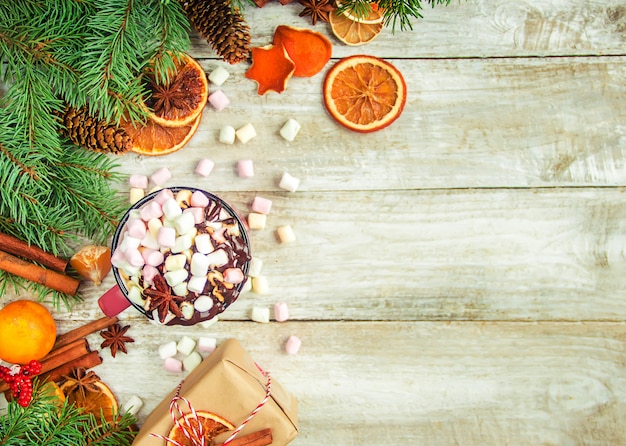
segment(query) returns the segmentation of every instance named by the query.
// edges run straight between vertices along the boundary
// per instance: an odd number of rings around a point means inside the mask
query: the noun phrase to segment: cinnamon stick
[[[272,429],[268,428],[241,437],[237,437],[228,443],[229,446],[266,446],[271,444],[273,440],[271,430]],[[215,445],[217,446],[222,446],[223,444]]]
[[[102,359],[97,351],[92,351],[92,352],[70,361],[45,373],[42,373],[41,376],[52,382],[57,382],[64,376],[70,374],[71,371],[76,368],[82,368],[89,369],[102,363]]]
[[[72,295],[76,295],[80,281],[71,277],[50,269],[45,268],[0,250],[0,269],[33,282],[38,283],[65,294]]]
[[[117,317],[102,317],[102,318],[95,320],[63,334],[57,336],[56,341],[53,347],[53,351],[61,347],[68,344],[92,334],[118,322]]]
[[[70,260],[58,257],[36,246],[4,233],[0,233],[0,249],[11,254],[22,257],[40,264],[59,272],[64,272]]]

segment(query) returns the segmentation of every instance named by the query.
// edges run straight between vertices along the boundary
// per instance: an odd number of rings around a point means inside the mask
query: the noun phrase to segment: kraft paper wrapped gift
[[[267,378],[258,368],[255,362],[235,339],[229,339],[222,344],[184,379],[180,388],[180,396],[186,398],[196,411],[208,411],[219,415],[238,427],[262,401],[266,395]],[[270,397],[265,404],[245,426],[236,438],[268,428],[272,430],[273,446],[287,445],[298,434],[297,402],[294,396],[288,392],[272,377]],[[132,446],[162,446],[166,444],[165,440],[149,435],[152,433],[167,436],[174,424],[169,408],[170,403],[177,393],[175,388],[151,413],[146,419]],[[223,433],[216,438],[215,443],[220,444],[229,437],[231,433]],[[187,412],[188,406],[181,404],[182,411]]]

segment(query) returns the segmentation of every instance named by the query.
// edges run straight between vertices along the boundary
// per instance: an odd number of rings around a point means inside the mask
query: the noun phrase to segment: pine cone
[[[68,106],[60,117],[62,121],[61,133],[68,138],[75,144],[94,151],[106,153],[120,154],[129,151],[132,147],[132,142],[130,137],[123,128],[110,124],[103,120],[97,119],[89,114],[87,107],[82,107],[78,109]]]
[[[235,64],[247,59],[249,55],[251,38],[250,29],[238,8],[232,8],[230,0],[180,0],[184,10],[192,25],[212,47],[220,57],[231,64]]]

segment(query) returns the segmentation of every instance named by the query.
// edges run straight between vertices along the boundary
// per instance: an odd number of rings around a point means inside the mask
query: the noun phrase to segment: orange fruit
[[[87,279],[92,281],[96,285],[100,285],[101,282],[111,269],[111,252],[109,248],[105,246],[87,245],[82,248],[70,258],[70,265],[78,274]]]
[[[362,55],[356,55],[341,59],[328,71],[323,86],[324,102],[327,109],[333,118],[342,125],[354,131],[367,133],[379,130],[389,125],[399,117],[403,110],[406,100],[407,90],[405,81],[400,71],[388,62],[374,56]]]
[[[380,33],[384,26],[382,19],[373,23],[368,23],[373,20],[362,21],[360,20],[353,20],[350,15],[342,14],[338,14],[335,10],[329,14],[329,24],[334,35],[343,43],[352,46],[356,46],[365,44],[375,39]]]
[[[159,85],[153,78],[149,77],[148,88],[150,92],[150,96],[145,102],[152,112],[149,116],[154,122],[167,127],[177,127],[191,125],[201,113],[207,102],[209,90],[207,77],[203,69],[191,56],[183,55],[176,63],[176,72],[167,85]]]
[[[90,385],[97,387],[97,391],[89,390],[82,391],[75,385],[77,381],[71,378],[67,378],[67,380],[61,384],[60,389],[64,394],[67,401],[81,408],[84,413],[89,413],[95,415],[97,420],[100,420],[102,415],[107,421],[111,422],[117,414],[119,406],[116,398],[111,390],[106,384],[101,381],[94,382]]]
[[[206,438],[206,444],[212,444],[212,440],[218,435],[224,432],[235,429],[234,425],[220,416],[210,412],[204,411],[196,411],[197,419],[190,412],[177,421],[184,426],[188,423],[191,429],[197,432],[198,422],[202,425],[204,437]],[[169,433],[168,438],[173,440],[184,446],[192,446],[196,444],[189,439],[178,425],[175,423]]]
[[[201,121],[202,114],[199,114],[195,121],[188,125],[176,127],[168,127],[160,125],[152,120],[148,120],[145,124],[136,126],[128,121],[121,124],[132,139],[132,150],[139,154],[153,156],[164,155],[175,152],[183,147],[191,138],[195,133]]]
[[[25,364],[33,360],[40,360],[50,352],[56,340],[56,324],[50,312],[42,304],[28,300],[17,300],[6,305],[0,312],[0,359],[10,363]]]

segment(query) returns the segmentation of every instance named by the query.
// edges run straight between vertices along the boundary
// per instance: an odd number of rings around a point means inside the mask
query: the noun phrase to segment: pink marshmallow
[[[130,218],[127,223],[126,229],[128,234],[129,235],[135,238],[142,239],[146,234],[146,227],[145,222],[140,219],[136,218]]]
[[[252,211],[262,214],[268,215],[270,211],[272,205],[272,201],[268,199],[258,196],[256,196],[253,201],[251,207]]]
[[[204,209],[199,207],[191,207],[186,209],[182,212],[184,213],[188,212],[193,214],[194,218],[194,223],[197,224],[201,223],[205,221],[205,218]]]
[[[291,335],[287,340],[285,344],[285,349],[286,353],[291,355],[296,354],[299,350],[301,346],[302,342],[298,337]]]
[[[129,185],[134,188],[138,188],[145,189],[148,187],[148,178],[144,175],[134,174],[129,177]]]
[[[225,108],[230,104],[229,100],[222,90],[217,90],[208,96],[208,101],[217,111],[221,111]]]
[[[143,267],[142,272],[142,276],[145,282],[149,284],[153,284],[153,279],[159,274],[159,270],[155,267],[151,265],[148,264]]]
[[[134,248],[129,248],[125,253],[125,257],[127,261],[128,261],[130,265],[138,267],[143,266],[145,263],[144,259],[142,255],[138,249]]]
[[[156,199],[151,201],[141,208],[139,212],[142,220],[147,222],[153,218],[159,218],[163,215],[163,211],[161,205]]]
[[[274,306],[274,317],[277,322],[283,322],[289,319],[289,312],[287,304],[284,302],[277,302]]]
[[[179,360],[175,358],[171,357],[164,359],[164,367],[166,371],[173,373],[178,373],[182,372],[183,366],[182,362]]]
[[[244,278],[244,274],[240,268],[227,268],[223,273],[224,282],[233,284],[237,284],[242,282]]]
[[[169,189],[162,189],[162,190],[158,192],[154,199],[158,204],[162,206],[165,202],[171,198],[175,198],[173,192]]]
[[[176,235],[176,229],[169,227],[161,227],[158,231],[157,237],[157,241],[159,245],[163,247],[167,247],[171,248],[175,245]]]
[[[195,172],[200,175],[205,177],[209,175],[213,169],[214,167],[214,162],[208,159],[203,159],[198,162],[198,163],[195,169]]]
[[[156,172],[152,174],[150,178],[153,183],[158,186],[163,184],[169,180],[172,176],[172,175],[168,168],[166,167],[161,167],[163,168],[157,170]]]
[[[111,264],[116,267],[118,267],[122,266],[124,261],[126,260],[125,255],[125,254],[120,247],[116,248],[112,254],[111,259]]]
[[[158,266],[162,264],[164,260],[164,255],[159,250],[151,249],[146,249],[142,251],[142,255],[146,264],[154,267]]]
[[[219,229],[217,229],[211,234],[211,238],[217,242],[218,243],[222,243],[226,242],[226,237],[225,239],[224,233],[226,229],[227,228],[223,227]]]
[[[200,191],[194,191],[191,196],[190,202],[191,206],[198,207],[204,207],[208,206],[209,202],[209,199],[207,195]]]
[[[253,161],[251,160],[239,160],[237,166],[238,175],[243,178],[246,178],[254,176],[254,172]]]

